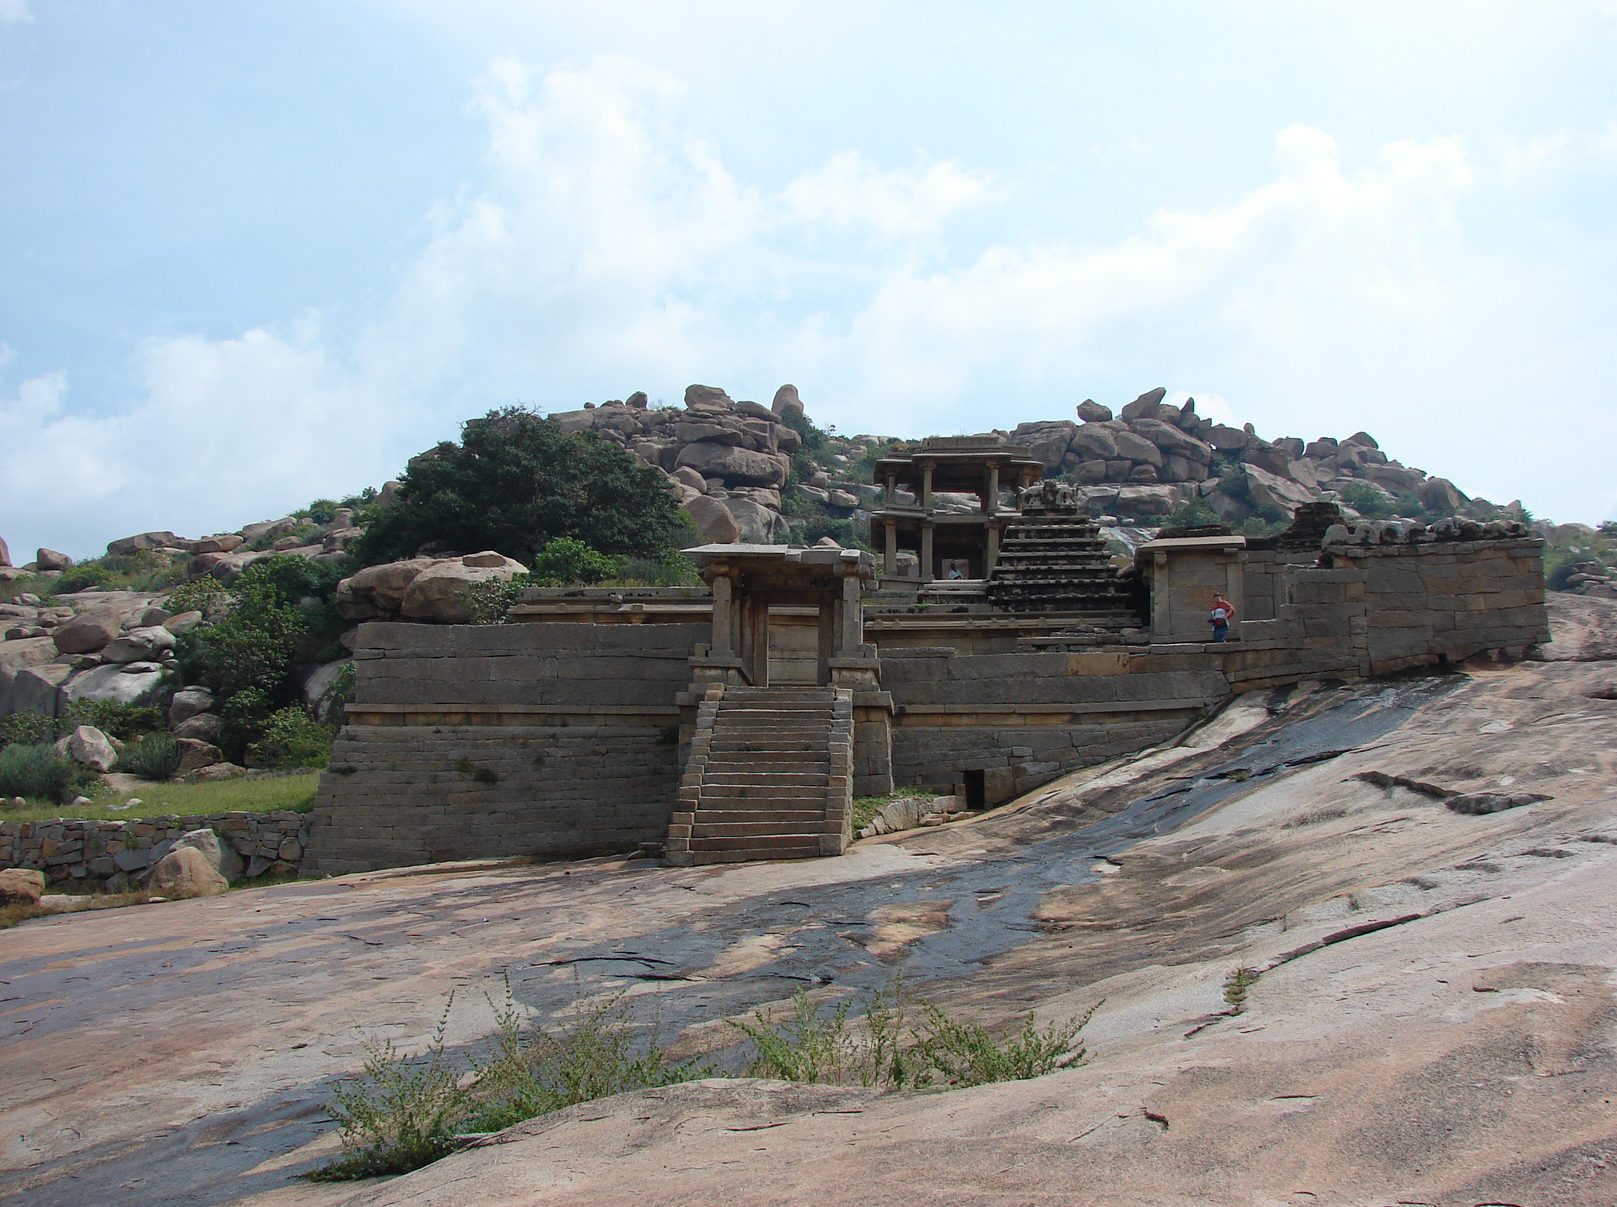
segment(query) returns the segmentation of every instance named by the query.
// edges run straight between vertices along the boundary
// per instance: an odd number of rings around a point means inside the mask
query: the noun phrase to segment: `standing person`
[[[1226,642],[1229,626],[1235,615],[1234,606],[1221,594],[1215,594],[1210,615],[1210,622],[1212,626],[1212,641],[1217,642]]]

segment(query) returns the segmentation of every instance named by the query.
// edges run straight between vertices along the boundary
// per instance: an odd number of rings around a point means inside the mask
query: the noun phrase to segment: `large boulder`
[[[796,385],[786,384],[779,387],[774,396],[771,407],[772,412],[786,422],[804,416],[804,406],[800,399]]]
[[[171,700],[168,711],[168,720],[171,726],[176,726],[197,715],[211,711],[216,703],[213,691],[201,686],[191,686],[176,692]]]
[[[204,769],[223,763],[223,753],[216,745],[196,739],[180,737],[175,740],[182,758],[175,774],[180,777],[189,777]]]
[[[161,685],[164,674],[162,667],[152,662],[137,662],[128,664],[110,664],[92,668],[72,678],[64,687],[67,703],[78,700],[107,701],[129,704],[140,703]]]
[[[17,675],[24,670],[50,663],[58,654],[53,640],[46,636],[0,641],[0,717],[19,710],[14,701],[14,685]]]
[[[74,559],[68,555],[48,548],[41,547],[36,550],[35,564],[38,571],[65,571],[74,565]]]
[[[1427,512],[1435,516],[1446,516],[1459,513],[1469,500],[1446,478],[1429,478],[1418,487],[1418,495]]]
[[[783,518],[777,513],[752,500],[744,498],[731,498],[724,503],[734,518],[740,532],[740,540],[750,543],[772,543],[776,535],[784,526]]]
[[[37,905],[44,893],[45,877],[41,871],[21,868],[0,869],[0,905]]]
[[[1211,461],[1214,451],[1210,445],[1188,434],[1177,427],[1154,419],[1142,418],[1131,422],[1130,427],[1133,432],[1148,439],[1165,455],[1176,455],[1190,461],[1206,465]]]
[[[699,384],[692,384],[687,387],[684,396],[684,402],[688,411],[727,412],[732,409],[733,401],[723,389]]]
[[[1239,452],[1245,449],[1257,439],[1247,431],[1222,424],[1214,424],[1203,433],[1208,443],[1221,452]]]
[[[170,899],[189,898],[222,894],[229,888],[228,881],[212,867],[206,854],[193,846],[177,846],[164,855],[153,867],[146,886],[152,892]]]
[[[223,726],[220,716],[211,712],[201,712],[192,715],[172,727],[173,736],[177,739],[187,739],[217,746],[221,742]]]
[[[1113,429],[1103,425],[1110,421],[1092,421],[1073,432],[1070,442],[1071,452],[1081,462],[1094,460],[1103,461],[1120,459]]]
[[[1273,507],[1284,513],[1288,519],[1303,505],[1314,501],[1314,496],[1307,488],[1248,462],[1243,468],[1247,479],[1248,494],[1252,503],[1259,507]]]
[[[703,442],[688,445],[681,450],[676,460],[676,467],[683,466],[691,468],[707,477],[721,478],[727,486],[749,485],[780,486],[785,483],[790,465],[789,458],[726,445]]]
[[[112,663],[127,663],[159,659],[175,647],[176,641],[175,635],[165,627],[159,626],[137,627],[108,642],[101,651],[102,659]]]
[[[1132,518],[1148,518],[1165,516],[1176,510],[1180,504],[1180,498],[1173,485],[1124,485],[1118,492],[1116,506],[1120,515]]]
[[[0,567],[11,567],[12,563],[10,559],[9,550],[3,538],[0,538]]]
[[[1119,417],[1125,421],[1129,421],[1144,417],[1157,418],[1158,409],[1166,395],[1166,388],[1158,387],[1139,396],[1132,402],[1124,406]]]
[[[222,841],[216,832],[208,828],[200,828],[185,833],[175,840],[172,850],[187,848],[199,851],[205,858],[212,869],[228,882],[240,878],[244,870],[243,860],[231,845]]]
[[[1130,431],[1115,433],[1114,440],[1119,457],[1128,460],[1136,465],[1148,465],[1158,469],[1163,463],[1163,455],[1151,441]]]
[[[192,554],[220,553],[231,553],[245,543],[244,538],[236,534],[224,534],[199,539],[188,543]]]
[[[106,553],[110,556],[126,556],[145,550],[182,547],[185,542],[171,531],[150,531],[109,542]]]
[[[1029,447],[1034,457],[1043,462],[1050,472],[1058,471],[1062,468],[1078,426],[1070,421],[1027,422],[1018,425],[1012,434],[1012,442]]]
[[[12,681],[11,706],[13,711],[27,711],[55,717],[68,700],[64,686],[75,674],[74,668],[64,663],[49,662],[17,670]],[[110,668],[116,675],[118,667]]]
[[[471,623],[472,613],[466,594],[471,584],[488,581],[507,581],[527,570],[523,564],[491,550],[461,558],[438,561],[422,570],[412,578],[404,594],[399,611],[404,618],[451,624]]]
[[[364,568],[352,576],[339,582],[335,595],[335,608],[344,619],[359,620],[395,615],[399,612],[409,586],[420,573],[436,563],[437,559],[418,557]]]
[[[67,753],[75,762],[101,773],[111,772],[117,763],[117,753],[107,735],[96,727],[81,724],[65,739]]]
[[[1111,409],[1090,399],[1086,399],[1075,408],[1080,419],[1086,423],[1102,422],[1111,420],[1113,416]]]
[[[52,638],[58,651],[64,654],[94,653],[101,650],[119,634],[123,621],[118,610],[111,608],[98,608],[77,615],[52,631]]]

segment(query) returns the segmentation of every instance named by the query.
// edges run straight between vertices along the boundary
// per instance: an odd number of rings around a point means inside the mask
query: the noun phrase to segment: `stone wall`
[[[90,820],[58,819],[28,822],[0,822],[0,867],[33,869],[44,872],[51,886],[118,893],[137,886],[149,870],[185,832],[210,828],[242,858],[246,877],[293,874],[301,870],[308,839],[309,816],[286,810],[263,814],[239,812],[184,817],[171,815],[127,820]]]
[[[355,641],[356,695],[316,797],[309,868],[334,873],[448,860],[523,855],[575,855],[631,850],[640,842],[662,842],[678,785],[680,712],[677,697],[690,683],[690,655],[708,635],[708,625],[533,623],[497,626],[434,626],[374,622],[360,627]]]
[[[976,790],[967,774],[981,775],[982,804],[1007,800],[1061,774],[1170,738],[1203,711],[1231,694],[1216,655],[1167,662],[1142,652],[1110,651],[953,656],[947,650],[888,652],[883,660],[882,681],[893,700],[892,771],[894,785],[973,795]]]

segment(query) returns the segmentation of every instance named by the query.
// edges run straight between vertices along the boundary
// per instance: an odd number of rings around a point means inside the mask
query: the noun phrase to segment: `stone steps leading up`
[[[831,688],[751,688],[714,686],[700,705],[677,808],[671,821],[664,854],[670,863],[692,864],[806,857],[840,853],[848,840],[852,775],[852,692]]]

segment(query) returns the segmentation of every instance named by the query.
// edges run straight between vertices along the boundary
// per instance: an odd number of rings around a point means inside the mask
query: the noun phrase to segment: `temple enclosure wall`
[[[1540,541],[1511,539],[1245,548],[1229,542],[1167,542],[1143,561],[1160,630],[1109,646],[1077,635],[1067,645],[1051,616],[987,611],[880,613],[866,627],[880,681],[854,693],[855,785],[880,782],[964,793],[968,804],[1000,803],[1069,771],[1164,741],[1235,693],[1326,677],[1354,679],[1502,651],[1515,657],[1548,638]],[[305,868],[332,873],[443,860],[514,855],[582,855],[662,842],[677,798],[683,746],[690,736],[692,659],[705,653],[712,629],[687,591],[664,616],[645,591],[619,613],[595,599],[576,620],[469,627],[372,622],[358,630],[356,695],[318,796]],[[772,674],[801,679],[813,670],[806,621],[789,612],[771,626],[781,643],[769,658]],[[1228,643],[1185,638],[1211,584],[1227,584],[1239,611]]]
[[[641,842],[662,842],[679,779],[679,694],[690,682],[689,658],[709,628],[693,624],[605,625],[566,623],[466,626],[369,623],[356,632],[356,696],[316,798],[306,868],[331,873],[459,859],[522,854],[579,855],[631,849]]]

